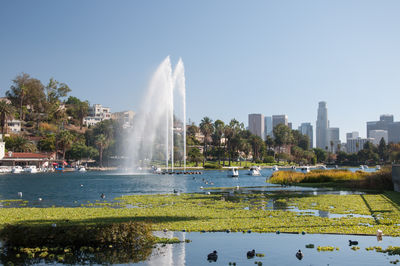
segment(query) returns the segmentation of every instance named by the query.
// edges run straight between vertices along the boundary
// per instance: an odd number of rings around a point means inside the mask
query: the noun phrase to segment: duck
[[[356,245],[358,245],[358,241],[355,241],[349,240],[349,246]]]
[[[253,249],[252,251],[248,251],[247,253],[247,257],[249,258],[253,258],[255,255],[255,250]]]
[[[207,260],[216,262],[218,258],[217,251],[214,250],[212,253],[208,254],[207,259]]]
[[[300,251],[302,250],[298,250],[298,252],[296,254],[297,259],[302,260],[303,256],[304,256],[302,252]]]
[[[105,197],[106,197],[104,193],[102,193],[100,197],[103,199],[105,199]]]

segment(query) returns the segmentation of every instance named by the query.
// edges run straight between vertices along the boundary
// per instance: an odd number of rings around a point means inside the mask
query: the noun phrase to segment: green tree
[[[261,138],[261,137],[254,135],[252,135],[249,140],[252,148],[253,156],[253,160],[261,160],[262,155],[264,150],[265,150],[265,146],[264,142]]]
[[[7,125],[7,122],[8,120],[13,118],[15,111],[14,107],[10,104],[9,104],[5,101],[0,101],[0,121],[1,133],[4,134],[4,130]]]
[[[198,148],[194,147],[193,147],[189,149],[188,155],[188,159],[190,162],[194,162],[196,167],[199,165],[197,164],[203,160],[203,156]]]
[[[35,152],[36,148],[34,144],[30,142],[22,136],[18,135],[10,135],[9,137],[5,137],[4,139],[5,143],[5,147],[8,151],[19,152]]]
[[[275,139],[275,144],[278,148],[279,153],[281,153],[281,150],[282,146],[292,143],[293,139],[292,134],[292,130],[287,126],[283,124],[278,124],[278,125],[274,127],[273,131]]]
[[[54,134],[47,134],[45,137],[38,142],[38,147],[40,151],[45,151],[52,152],[56,150],[56,135]]]
[[[381,160],[385,162],[385,160],[386,162],[389,156],[388,149],[388,147],[387,146],[384,138],[381,138],[381,139],[378,146],[378,153],[380,157]]]
[[[44,87],[42,83],[38,79],[32,78],[26,73],[22,73],[15,78],[11,87],[6,93],[7,98],[11,100],[12,104],[19,109],[19,118],[25,121],[25,111],[29,105],[29,107],[31,110],[31,116],[35,117],[39,117],[39,115],[43,110],[44,104],[46,99],[44,91]]]
[[[70,96],[67,101],[66,103],[68,107],[67,112],[70,115],[75,119],[80,127],[82,130],[84,118],[88,115],[89,107],[89,102],[87,101],[82,101],[76,97]]]
[[[315,155],[316,155],[317,162],[320,163],[325,162],[327,159],[328,158],[327,153],[326,151],[320,148],[314,148],[313,150]]]
[[[109,143],[107,138],[105,134],[100,134],[96,136],[96,142],[95,142],[97,146],[99,151],[99,155],[100,167],[103,167],[103,152],[105,148],[106,148]]]
[[[214,130],[214,128],[212,120],[208,117],[204,117],[201,121],[200,125],[199,123],[200,130],[202,133],[204,137],[203,146],[203,152],[204,156],[203,161],[203,166],[204,168],[205,160],[207,160],[207,146],[209,137],[210,137]]]
[[[63,155],[62,159],[65,160],[65,157],[66,151],[70,149],[75,139],[75,137],[70,131],[66,130],[61,130],[57,136],[57,145],[62,149],[62,153]]]

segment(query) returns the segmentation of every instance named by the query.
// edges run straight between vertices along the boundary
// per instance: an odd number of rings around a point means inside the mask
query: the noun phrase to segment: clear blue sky
[[[152,73],[160,62],[169,54],[174,63],[182,56],[186,69],[188,118],[198,123],[204,116],[227,121],[234,117],[247,124],[248,113],[287,114],[296,127],[302,122],[312,122],[315,127],[318,101],[325,100],[328,104],[328,113],[331,126],[340,127],[342,140],[347,132],[356,130],[365,137],[365,121],[377,120],[382,113],[394,114],[396,120],[400,120],[400,1],[356,1],[346,0],[324,1],[235,1],[231,0],[205,1],[120,1],[71,1],[22,1],[0,1],[0,95],[4,94],[17,74],[25,72],[45,82],[51,77],[68,84],[72,90],[72,95],[111,107],[112,111],[137,110],[144,90]]]

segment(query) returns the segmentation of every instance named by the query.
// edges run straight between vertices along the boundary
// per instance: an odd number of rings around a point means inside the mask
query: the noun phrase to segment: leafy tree
[[[204,168],[205,161],[207,158],[207,146],[209,137],[210,137],[214,130],[214,127],[212,121],[209,117],[204,117],[201,121],[200,125],[200,130],[204,136],[203,147],[203,151],[204,157],[203,162],[203,166]]]
[[[19,118],[25,121],[25,113],[28,106],[32,111],[30,116],[36,116],[37,119],[40,113],[43,109],[46,99],[44,91],[44,87],[42,83],[38,79],[32,78],[26,73],[22,73],[13,80],[13,84],[10,88],[6,93],[7,98],[11,100],[12,104],[19,109]]]
[[[7,124],[8,119],[12,119],[14,115],[15,111],[14,107],[10,104],[9,104],[5,101],[0,101],[0,121],[1,133],[4,134],[4,130]]]
[[[320,148],[314,148],[313,150],[315,155],[316,155],[317,162],[320,163],[325,162],[327,160],[328,156],[327,157],[327,152]]]
[[[384,138],[381,138],[381,139],[378,146],[378,153],[380,157],[381,160],[385,162],[385,160],[386,162],[389,156],[388,149],[388,147],[387,146]]]
[[[194,147],[193,147],[189,149],[188,155],[188,159],[190,162],[194,162],[196,167],[199,165],[197,164],[203,160],[203,156],[198,148]]]
[[[254,135],[252,135],[249,140],[252,148],[253,156],[253,160],[261,159],[263,152],[265,149],[265,145],[261,137]]]
[[[51,133],[49,134],[47,134],[45,138],[41,139],[38,143],[38,147],[40,151],[47,151],[51,152],[56,150],[56,135]]]
[[[81,130],[83,126],[83,121],[86,116],[88,115],[89,107],[89,102],[87,101],[82,101],[76,97],[70,96],[67,101],[66,103],[68,107],[67,113],[73,117],[78,123],[80,127]]]
[[[103,152],[106,147],[107,147],[108,143],[109,143],[105,134],[101,134],[96,136],[96,144],[99,150],[99,153],[100,167],[103,167]]]
[[[278,125],[274,127],[273,131],[275,139],[275,144],[278,148],[280,154],[281,152],[281,147],[288,144],[292,143],[293,139],[291,129],[287,126],[283,124],[278,124]]]

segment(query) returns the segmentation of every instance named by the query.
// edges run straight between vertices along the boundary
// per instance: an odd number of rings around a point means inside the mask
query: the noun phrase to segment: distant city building
[[[328,138],[327,133],[329,125],[327,109],[326,104],[326,102],[322,101],[319,104],[317,117],[316,126],[316,147],[325,150],[328,146],[329,148],[328,142]]]
[[[393,122],[388,125],[388,142],[395,143],[399,143],[400,141],[400,122]]]
[[[266,136],[268,136],[272,137],[273,135],[272,118],[271,116],[265,116],[264,121],[265,119],[264,125],[265,123],[265,132]]]
[[[133,121],[135,114],[135,112],[130,110],[127,111],[117,112],[111,114],[111,119],[116,120],[121,124],[123,128],[131,128],[133,125]]]
[[[84,124],[88,126],[92,126],[104,120],[112,119],[111,118],[111,108],[107,107],[104,107],[100,104],[93,104],[95,105],[89,107],[89,115],[85,118],[84,119]]]
[[[284,125],[288,126],[288,116],[286,115],[273,115],[272,118],[272,127],[274,128],[279,124],[284,124]]]
[[[394,122],[394,118],[393,115],[386,114],[380,116],[380,120],[378,121],[373,121],[367,122],[367,137],[371,137],[371,131],[376,130],[382,130],[387,131],[388,135],[387,139],[388,143],[399,143],[400,141],[400,122]]]
[[[388,143],[388,131],[384,130],[371,130],[370,133],[370,138],[374,139],[373,140],[373,144],[378,146],[382,138],[385,140],[385,143]]]
[[[340,133],[339,128],[328,128],[327,134],[328,136],[328,150],[332,152],[332,153],[336,153],[338,149],[338,146],[339,148],[341,143],[340,138]]]
[[[265,131],[264,119],[264,115],[260,114],[249,114],[248,117],[248,126],[249,130],[251,133],[260,137],[264,140],[265,140],[265,136],[264,129]]]
[[[301,134],[308,136],[310,141],[309,146],[309,148],[313,148],[313,125],[312,127],[311,123],[301,123],[301,124],[298,129]]]
[[[380,116],[380,120],[378,121],[373,121],[367,122],[367,136],[369,139],[370,135],[370,131],[373,130],[384,130],[388,131],[389,129],[389,124],[393,123],[394,122],[394,118],[393,115],[392,115],[385,114]]]
[[[373,142],[373,139],[371,138],[363,138],[357,137],[359,138],[352,139],[348,139],[346,145],[347,154],[348,153],[356,153],[361,150],[363,149],[365,143],[368,142]]]
[[[355,131],[348,133],[346,133],[346,141],[349,139],[355,139],[359,137],[359,132]]]
[[[289,121],[288,126],[290,129],[293,129],[293,125],[291,121],[290,123]]]

